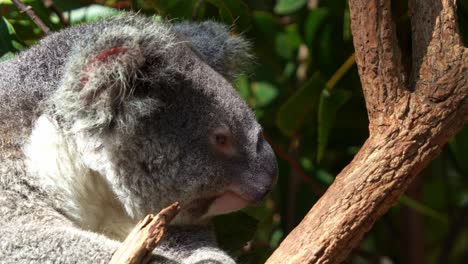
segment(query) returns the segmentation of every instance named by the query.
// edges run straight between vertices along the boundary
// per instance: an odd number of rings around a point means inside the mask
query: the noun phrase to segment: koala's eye
[[[216,129],[210,133],[210,143],[214,149],[215,151],[220,152],[227,155],[232,155],[235,153],[232,135],[229,129],[225,127],[221,127]]]

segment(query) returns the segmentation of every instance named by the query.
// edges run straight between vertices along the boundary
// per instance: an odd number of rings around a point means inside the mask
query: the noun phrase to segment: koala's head
[[[251,110],[235,91],[231,83],[235,75],[242,71],[249,58],[248,45],[242,38],[231,35],[225,27],[213,22],[197,24],[183,23],[172,27],[141,18],[127,17],[110,21],[78,48],[70,58],[60,87],[50,101],[52,115],[70,140],[76,144],[82,163],[105,179],[129,215],[134,219],[138,219],[149,213],[156,213],[162,208],[176,201],[181,202],[180,222],[193,223],[210,216],[238,210],[250,204],[259,202],[272,188],[276,180],[277,166],[273,151],[262,135],[262,129]]]

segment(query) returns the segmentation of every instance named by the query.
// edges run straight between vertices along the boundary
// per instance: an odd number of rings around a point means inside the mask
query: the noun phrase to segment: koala
[[[248,42],[230,33],[226,27],[212,21],[197,23],[182,22],[173,25],[150,18],[130,13],[93,23],[74,27],[49,35],[30,49],[0,64],[0,223],[0,263],[32,263],[55,262],[106,263],[136,223],[150,213],[155,213],[176,201],[180,202],[181,210],[153,255],[153,263],[235,263],[234,259],[218,248],[209,220],[216,215],[229,213],[259,202],[271,191],[277,176],[277,165],[274,153],[262,135],[262,130],[253,113],[231,85],[236,75],[245,70],[251,59]]]

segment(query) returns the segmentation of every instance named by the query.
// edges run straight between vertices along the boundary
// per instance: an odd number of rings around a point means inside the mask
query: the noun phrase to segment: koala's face
[[[177,29],[191,41],[171,39],[169,29],[159,25],[150,26],[149,21],[139,30],[123,26],[111,31],[112,36],[99,36],[93,45],[71,58],[60,88],[52,100],[53,113],[64,129],[73,136],[85,165],[105,178],[127,213],[136,220],[150,213],[156,213],[164,207],[176,201],[181,202],[182,210],[178,217],[179,223],[195,223],[210,216],[231,212],[258,202],[272,189],[277,177],[277,164],[273,151],[262,135],[262,128],[257,122],[252,112],[227,80],[232,70],[245,56],[245,43],[230,36],[222,25],[211,23],[198,25],[184,24]],[[198,33],[193,34],[192,26]]]
[[[262,129],[251,111],[219,69],[220,62],[208,63],[208,59],[186,44],[173,45],[162,52],[151,50],[153,44],[119,36],[112,41],[107,40],[87,51],[79,54],[75,63],[68,65],[62,86],[53,100],[54,112],[66,130],[72,134],[85,164],[105,178],[128,214],[134,219],[140,219],[150,213],[156,213],[165,206],[177,201],[181,203],[182,209],[178,218],[179,223],[195,223],[208,217],[238,210],[250,204],[258,203],[272,188],[277,178],[277,164],[273,151],[262,135]],[[141,38],[147,37],[138,33]]]
[[[238,210],[250,204],[260,202],[274,185],[277,173],[277,165],[273,151],[262,135],[262,128],[257,122],[252,112],[227,80],[191,52],[185,54],[177,49],[168,63],[180,66],[172,71],[173,80],[148,83],[136,88],[144,90],[136,94],[136,101],[151,98],[161,106],[148,115],[138,119],[131,134],[124,129],[109,130],[106,134],[107,142],[104,146],[119,174],[120,184],[128,189],[133,197],[132,206],[138,208],[136,214],[140,217],[145,214],[157,212],[162,207],[177,201],[182,205],[179,221],[192,223],[210,216]]]

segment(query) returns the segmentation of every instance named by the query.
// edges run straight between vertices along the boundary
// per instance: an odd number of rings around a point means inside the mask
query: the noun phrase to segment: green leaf
[[[235,79],[234,85],[236,89],[244,100],[248,100],[250,95],[249,82],[248,77],[244,74],[240,75]]]
[[[296,52],[302,42],[296,24],[292,24],[287,27],[285,33],[280,33],[276,36],[275,43],[276,53],[282,58],[286,60],[292,60],[296,57]]]
[[[318,111],[318,134],[317,157],[317,161],[321,160],[325,151],[328,141],[329,134],[332,128],[335,121],[338,110],[349,100],[351,96],[351,92],[344,90],[333,90],[323,89],[322,93],[321,93]]]
[[[70,22],[71,24],[75,24],[95,21],[102,18],[107,17],[118,15],[122,12],[116,9],[104,6],[98,5],[92,5],[88,7],[79,8],[70,12]]]
[[[8,35],[14,35],[16,34],[14,28],[8,21],[5,17],[1,17],[2,19],[1,24],[2,22],[2,25],[1,32],[3,36]]]
[[[276,34],[282,30],[282,28],[279,24],[275,16],[267,12],[259,11],[255,11],[253,17],[253,18],[255,25],[256,33],[260,34],[263,37],[267,39],[273,39],[276,35]]]
[[[465,125],[462,130],[449,141],[449,145],[452,152],[455,158],[457,164],[459,168],[463,170],[463,173],[468,174],[468,126],[466,125]]]
[[[352,36],[351,31],[351,23],[349,7],[347,4],[344,12],[343,21],[343,40],[346,41],[351,41]]]
[[[6,61],[14,57],[15,55],[15,54],[11,52],[8,52],[6,53],[2,55],[1,54],[0,61],[1,62]]]
[[[297,49],[300,45],[302,42],[301,38],[299,33],[297,24],[291,24],[286,27],[286,32],[289,44],[290,44],[292,48]]]
[[[320,93],[325,86],[325,83],[318,72],[317,72],[279,108],[276,122],[281,131],[285,134],[290,136],[296,131],[305,123],[306,119],[309,121],[315,120],[317,111]]]
[[[19,51],[23,49],[24,48],[24,44],[22,44],[19,40],[16,35],[16,33],[13,27],[8,21],[5,17],[1,17],[0,22],[0,55],[3,59],[1,60],[6,59],[3,57],[9,53],[14,53]]]
[[[282,230],[278,229],[279,230],[275,230],[272,234],[270,242],[270,247],[274,248],[278,247],[281,241],[284,236],[284,234]]]
[[[256,102],[255,105],[257,107],[262,107],[267,105],[273,101],[277,96],[278,94],[278,90],[276,87],[269,83],[265,82],[256,82],[252,84],[252,89],[255,95]]]
[[[293,56],[293,52],[288,43],[287,35],[284,33],[279,33],[275,39],[275,43],[276,53],[282,58],[287,60],[291,57]]]
[[[254,235],[256,231],[258,225],[258,221],[254,218],[242,212],[237,212],[231,214],[218,216],[213,219],[213,221],[217,238],[220,247],[229,252],[234,252],[239,250],[243,248],[246,244]]]
[[[329,12],[328,8],[317,8],[310,11],[308,16],[305,22],[304,32],[305,40],[306,44],[310,47],[312,47],[312,45],[316,39],[319,31],[322,27],[323,25],[326,21],[329,14]]]
[[[331,185],[335,178],[334,175],[323,169],[318,169],[316,172],[317,178],[321,181],[327,184],[327,185]]]
[[[296,73],[297,66],[296,64],[292,62],[288,62],[285,66],[282,73],[282,77],[284,77],[284,79],[293,78],[293,77]]]
[[[274,8],[275,13],[282,15],[284,15],[292,13],[298,10],[304,6],[307,2],[307,0],[277,0],[277,2]]]

